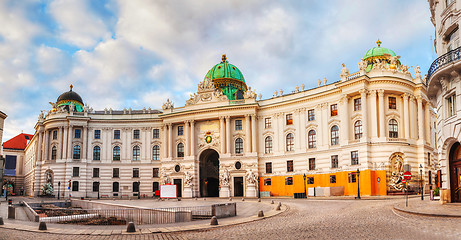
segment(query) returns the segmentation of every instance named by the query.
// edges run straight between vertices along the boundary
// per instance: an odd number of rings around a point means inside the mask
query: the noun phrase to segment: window
[[[176,165],[174,169],[175,169],[175,172],[180,172],[181,168],[179,165]]]
[[[235,98],[236,100],[243,99],[244,99],[243,92],[241,90],[237,90],[235,94]]]
[[[133,139],[140,139],[140,130],[134,130],[133,133]]]
[[[265,127],[266,129],[271,128],[271,118],[265,118]]]
[[[140,186],[140,182],[133,182],[132,185],[133,192],[139,192],[140,191],[139,184]]]
[[[338,145],[339,143],[339,129],[337,125],[334,125],[331,129],[331,145]]]
[[[314,184],[314,177],[308,177],[307,180],[307,184]]]
[[[351,165],[357,165],[359,164],[359,160],[358,151],[352,151],[351,154]]]
[[[100,139],[101,137],[101,130],[94,130],[94,139]]]
[[[315,110],[313,109],[309,110],[308,111],[308,121],[314,121],[315,119]]]
[[[330,175],[330,183],[336,183],[336,176],[334,175]]]
[[[458,27],[457,27],[447,35],[444,39],[447,45],[447,52],[448,52],[454,49],[458,48],[459,44],[458,31]],[[452,58],[451,56],[450,58]]]
[[[113,168],[113,178],[119,178],[119,168]]]
[[[81,149],[79,145],[75,145],[73,149],[73,159],[80,159],[81,155]]]
[[[140,147],[136,145],[136,146],[133,147],[133,156],[132,160],[136,161],[140,160]]]
[[[177,146],[177,157],[184,157],[184,145],[183,143],[179,143]]]
[[[153,182],[153,192],[158,191],[160,189],[159,186],[159,182]]]
[[[115,146],[113,149],[113,161],[120,161],[120,148],[119,146]]]
[[[73,181],[72,184],[72,191],[79,191],[79,182],[77,181]]]
[[[93,178],[99,178],[99,170],[101,169],[97,168],[93,168]]]
[[[293,118],[292,114],[287,114],[286,117],[286,125],[292,125],[293,123]]]
[[[285,185],[293,185],[293,178],[291,177],[285,177]]]
[[[56,160],[57,153],[57,149],[56,146],[53,146],[52,149],[51,160]]]
[[[311,148],[316,148],[316,131],[314,130],[310,130],[308,133],[308,148],[313,149]]]
[[[238,170],[241,169],[242,165],[240,161],[237,161],[234,166],[236,167],[234,168]]]
[[[290,134],[287,134],[286,139],[286,151],[294,151],[294,135],[292,133],[288,133]]]
[[[396,120],[395,119],[391,119],[389,122],[389,138],[398,138],[398,125]]]
[[[265,178],[264,181],[264,185],[267,186],[271,186],[271,178]]]
[[[363,134],[362,123],[362,122],[363,121],[359,120],[355,122],[354,127],[354,132],[355,138],[356,140],[361,138]]]
[[[139,168],[133,168],[133,178],[139,178]]]
[[[153,177],[159,177],[159,168],[153,168]]]
[[[269,136],[265,138],[265,152],[266,154],[271,153],[272,153],[272,138],[273,137]]]
[[[447,111],[448,117],[454,116],[456,113],[456,94],[454,94],[447,98],[448,105],[447,103],[448,108]]]
[[[294,170],[293,164],[293,160],[288,160],[287,163],[287,172],[293,172]]]
[[[265,166],[266,164],[266,173],[272,173],[272,162],[266,162]]]
[[[57,139],[58,131],[56,130],[55,129],[52,133],[52,139],[55,140]]]
[[[315,158],[309,158],[308,162],[309,160],[309,170],[315,170]]]
[[[99,192],[99,184],[101,183],[97,182],[93,182],[93,192]]]
[[[81,138],[81,129],[75,129],[74,132],[74,138],[79,139]]]
[[[338,155],[332,155],[331,158],[331,168],[338,168]]]
[[[356,181],[356,173],[354,172],[348,174],[348,179],[349,183],[355,183]]]
[[[159,138],[160,130],[158,129],[153,129],[153,137],[154,139],[158,139]]]
[[[178,136],[182,136],[184,132],[184,126],[178,126],[178,130],[177,128],[178,132]]]
[[[394,97],[389,97],[388,99],[389,105],[389,109],[396,109],[396,98]]]
[[[152,160],[160,160],[160,147],[157,145],[156,144],[153,148],[153,156]]]
[[[112,191],[115,192],[119,192],[119,183],[117,182],[113,182],[112,187],[113,188]]]
[[[430,165],[431,165],[431,156],[429,152],[427,154],[427,164]]]
[[[237,138],[235,141],[235,153],[238,154],[242,154],[243,152],[243,140],[241,138]]]
[[[120,130],[114,130],[114,139],[120,139]]]
[[[243,129],[242,126],[242,120],[235,120],[235,130],[237,131],[238,130],[242,130]]]
[[[354,111],[360,111],[361,109],[361,98],[358,98],[354,99]]]
[[[330,107],[330,112],[331,116],[336,116],[338,115],[337,104],[332,104]]]
[[[93,160],[100,160],[100,148],[99,146],[95,146],[93,149]]]
[[[79,167],[73,167],[73,175],[71,176],[75,177],[79,177]]]

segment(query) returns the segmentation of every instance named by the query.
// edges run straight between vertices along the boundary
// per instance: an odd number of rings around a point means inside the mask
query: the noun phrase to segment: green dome
[[[396,56],[395,52],[391,50],[386,48],[380,47],[381,43],[381,41],[377,40],[378,47],[374,47],[368,50],[364,56],[363,59],[365,60],[371,57],[385,56],[384,55],[384,54],[388,54],[391,56]]]
[[[228,63],[225,53],[222,57],[222,62],[217,64],[209,70],[205,77],[211,80],[214,86],[221,89],[224,95],[226,95],[229,100],[243,99],[244,93],[246,92],[247,88],[243,75],[237,67],[232,64]]]

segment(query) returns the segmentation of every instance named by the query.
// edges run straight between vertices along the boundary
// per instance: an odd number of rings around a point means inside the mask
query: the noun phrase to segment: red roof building
[[[26,147],[29,141],[32,139],[33,135],[27,134],[22,133],[3,143],[3,148],[6,149],[24,150]]]

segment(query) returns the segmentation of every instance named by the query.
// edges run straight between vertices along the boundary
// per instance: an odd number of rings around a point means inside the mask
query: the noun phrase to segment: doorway
[[[241,197],[239,196],[243,197],[243,177],[234,177],[234,196],[237,197]]]
[[[203,151],[199,158],[200,164],[200,168],[199,172],[200,176],[200,193],[201,197],[219,197],[219,153],[212,149],[208,149]]]
[[[178,199],[180,197],[182,197],[182,179],[174,179],[173,182],[175,186],[176,184],[176,190]]]
[[[461,202],[461,146],[459,142],[456,142],[451,148],[449,158],[449,162],[450,182],[451,198],[451,202]]]

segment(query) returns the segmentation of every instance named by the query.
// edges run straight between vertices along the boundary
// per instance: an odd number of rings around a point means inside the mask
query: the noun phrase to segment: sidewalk
[[[407,208],[404,200],[394,205],[394,209],[403,212],[418,215],[424,216],[441,217],[452,217],[461,218],[461,203],[452,203],[442,204],[438,201],[430,201],[429,196],[425,196],[424,201],[419,198],[410,198],[408,204]]]

